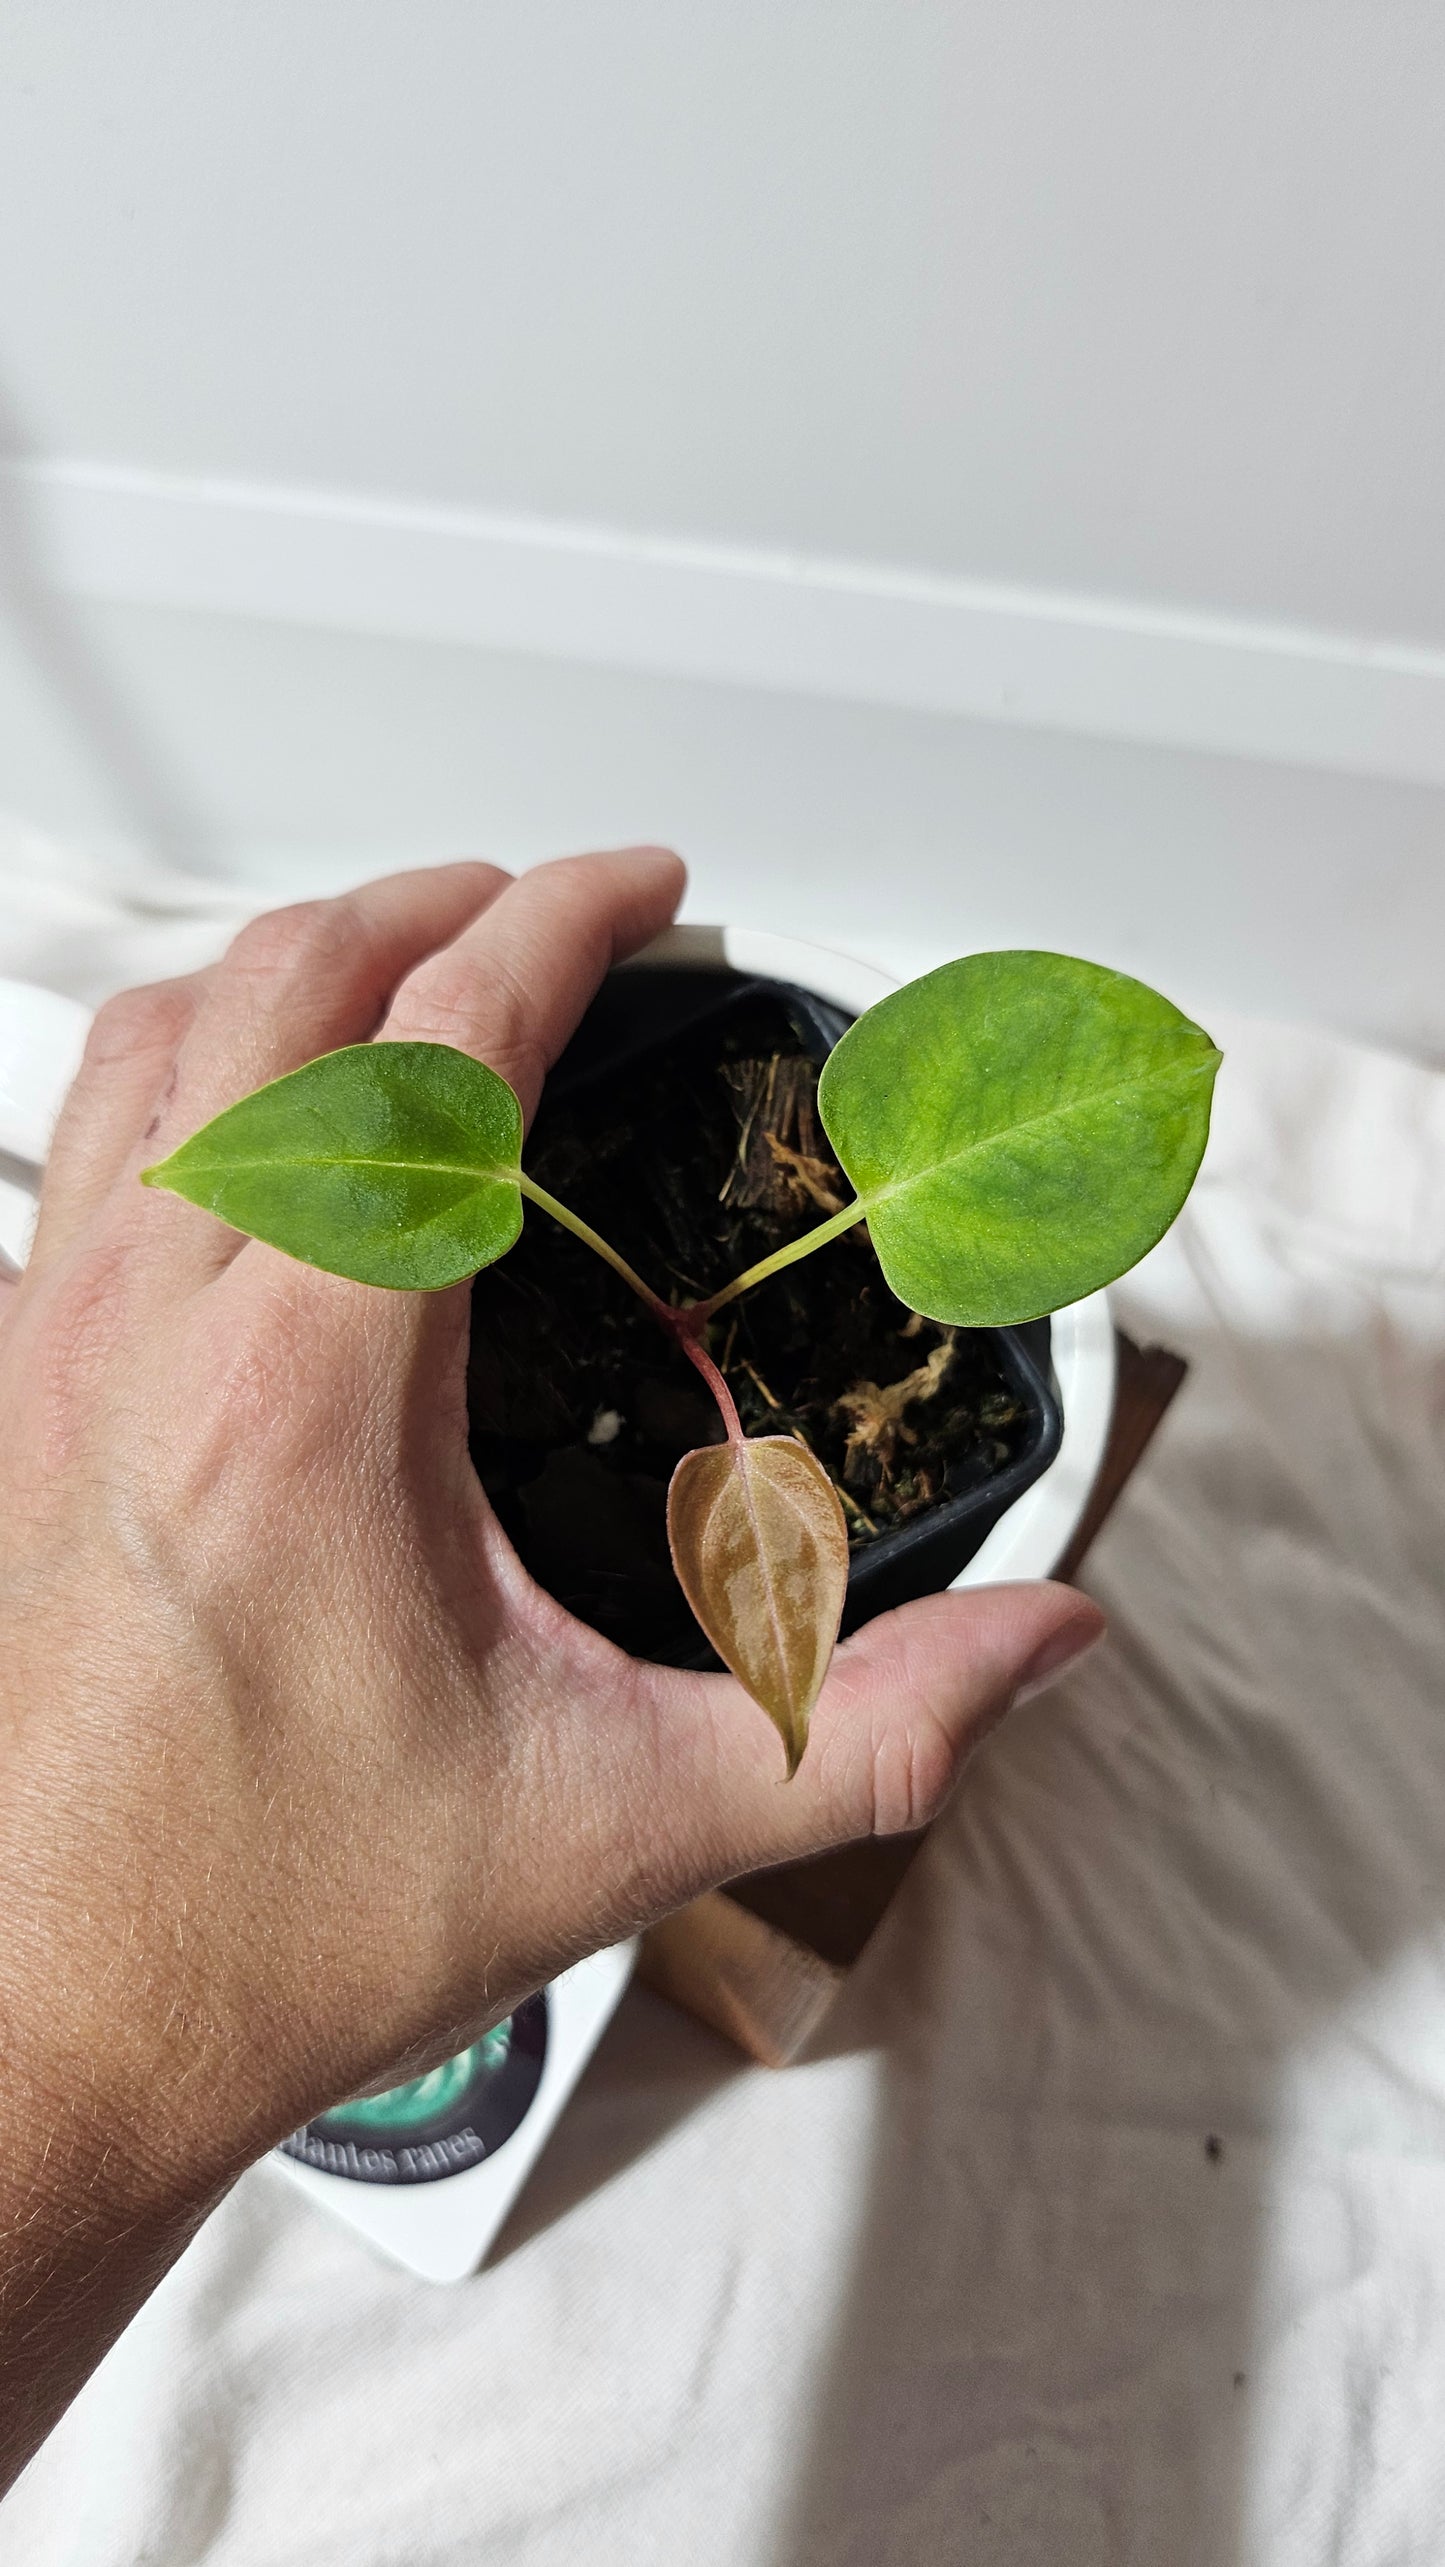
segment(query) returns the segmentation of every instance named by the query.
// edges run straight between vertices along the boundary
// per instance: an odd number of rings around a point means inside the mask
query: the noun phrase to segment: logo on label
[[[318,2117],[280,2144],[282,2153],[320,2172],[363,2183],[402,2185],[432,2182],[462,2171],[494,2155],[526,2118],[540,2084],[548,2037],[546,1995],[540,1992],[476,2043],[429,2073],[379,2094],[360,2097]]]

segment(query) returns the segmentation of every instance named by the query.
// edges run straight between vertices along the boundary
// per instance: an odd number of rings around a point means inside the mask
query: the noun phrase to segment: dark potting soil
[[[672,1573],[664,1525],[668,1480],[683,1452],[724,1435],[715,1406],[689,1363],[610,1268],[542,1211],[528,1206],[520,1242],[474,1285],[469,1391],[473,1461],[524,1564],[568,1609],[634,1654],[669,1664],[696,1660],[707,1647]],[[817,1068],[784,997],[763,991],[639,1058],[544,1099],[527,1148],[528,1171],[611,1242],[662,1296],[678,1302],[702,1297],[843,1205],[849,1192],[816,1116]],[[719,1312],[709,1340],[749,1433],[796,1433],[818,1455],[841,1493],[855,1550],[939,1500],[981,1487],[1021,1452],[1029,1423],[986,1334],[916,1318],[889,1291],[862,1225]]]

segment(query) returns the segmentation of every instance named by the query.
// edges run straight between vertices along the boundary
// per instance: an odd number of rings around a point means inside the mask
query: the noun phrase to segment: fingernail
[[[1105,1635],[1105,1625],[1072,1618],[1053,1631],[1027,1663],[1012,1698],[1014,1706],[1035,1697],[1056,1681],[1069,1668],[1098,1645]]]

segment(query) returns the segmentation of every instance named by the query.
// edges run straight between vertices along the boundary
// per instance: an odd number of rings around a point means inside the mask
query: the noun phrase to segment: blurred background
[[[1303,1018],[1439,1055],[1445,1048],[1445,548],[1439,158],[1445,19],[1435,5],[1213,0],[1208,8],[1047,0],[597,0],[251,1],[8,0],[0,51],[0,805],[135,884],[160,866],[283,895],[462,850],[514,861],[636,837],[676,842],[695,871],[689,912],[806,934],[907,968],[975,943],[1056,944],[1157,975],[1182,1000]]]

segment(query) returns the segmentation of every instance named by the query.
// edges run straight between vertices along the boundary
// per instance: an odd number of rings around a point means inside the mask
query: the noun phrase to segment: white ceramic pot
[[[74,1000],[25,982],[0,979],[0,1273],[19,1270],[28,1255],[40,1176],[59,1109],[80,1062],[91,1013]]]
[[[1115,1383],[1115,1343],[1106,1294],[1100,1292],[1052,1316],[1052,1361],[1064,1417],[1060,1450],[1046,1471],[1010,1507],[954,1582],[964,1587],[1049,1576],[1064,1555],[1081,1518],[1103,1458],[1112,1413]],[[857,1015],[900,985],[877,968],[808,942],[732,927],[682,926],[666,930],[629,968],[663,964],[713,964],[791,983]]]

